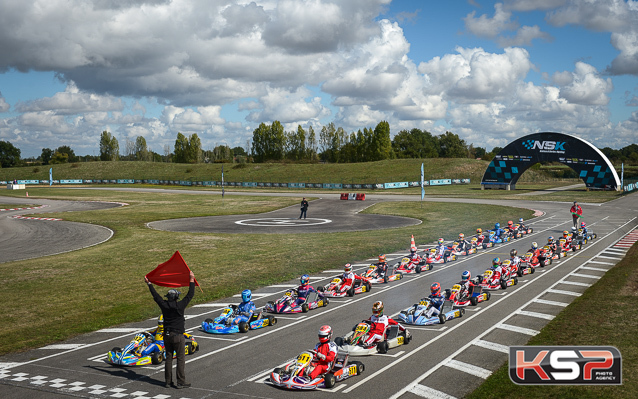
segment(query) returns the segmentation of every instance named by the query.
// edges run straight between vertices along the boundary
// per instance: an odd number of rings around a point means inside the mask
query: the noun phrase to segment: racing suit
[[[391,325],[398,325],[400,330],[403,331],[406,329],[399,323],[385,315],[379,316],[372,315],[367,321],[370,321],[371,327],[367,337],[364,341],[364,345],[367,347],[371,347],[376,343],[385,340],[385,332],[387,328]]]
[[[163,337],[164,329],[162,325],[161,325],[154,329],[147,332],[153,336],[153,342],[149,342],[145,348],[141,352],[141,356],[147,356],[156,350],[156,346],[161,352],[163,350],[164,342],[163,344],[164,335]]]
[[[551,241],[553,242],[548,242],[548,244],[547,244],[550,248],[550,252],[551,250],[554,254],[558,252],[558,244],[556,240]]]
[[[496,238],[500,238],[505,232],[506,231],[501,228],[496,229],[490,230],[494,232]]]
[[[435,247],[436,249],[436,258],[437,260],[442,258],[443,256],[444,258],[445,253],[448,248],[447,246],[443,244],[440,244]]]
[[[480,234],[476,236],[477,240],[477,246],[483,245],[482,244],[485,239],[485,236],[482,234]]]
[[[238,324],[243,321],[244,322],[248,322],[253,315],[256,309],[255,304],[251,301],[243,302],[238,305],[237,310],[237,316],[232,320],[232,324]]]
[[[295,305],[299,305],[305,303],[308,295],[312,292],[316,292],[316,290],[309,284],[305,284],[299,286],[296,291],[297,291],[297,298],[295,302]]]
[[[431,305],[427,312],[426,313],[426,317],[431,318],[429,317],[437,316],[441,312],[445,299],[442,295],[436,295],[432,294],[428,296],[429,302],[430,300]]]
[[[471,245],[467,240],[463,239],[458,241],[458,246],[456,247],[456,251],[459,252],[467,251],[467,250],[471,249]]]
[[[330,368],[335,359],[338,352],[338,346],[333,342],[328,342],[326,343],[317,343],[315,347],[316,354],[314,359],[311,363],[314,365],[314,369],[310,372],[309,377],[311,381],[318,377],[318,376],[327,372]],[[325,356],[325,358],[321,358]]]
[[[344,272],[341,278],[342,278],[342,283],[341,288],[346,287],[344,286],[350,287],[354,286],[355,280],[362,280],[362,278],[358,275],[352,272]]]
[[[378,276],[382,278],[382,277],[386,276],[387,270],[388,267],[387,262],[381,262],[376,264],[376,269]]]
[[[466,300],[469,295],[469,294],[471,287],[476,286],[476,284],[470,279],[464,281],[463,280],[458,283],[461,287],[461,288],[458,295],[458,302],[462,302]]]
[[[493,276],[492,275],[492,280],[500,281],[502,279],[506,280],[509,279],[509,273],[505,271],[501,265],[497,265],[499,266],[492,266]]]
[[[511,264],[517,271],[520,266],[521,258],[517,256],[513,256],[515,257],[511,257],[510,262],[511,260]]]

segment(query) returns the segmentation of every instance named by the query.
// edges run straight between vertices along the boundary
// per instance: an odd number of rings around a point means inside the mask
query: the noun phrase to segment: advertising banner
[[[451,185],[452,183],[451,179],[440,179],[436,180],[429,180],[429,184],[430,186],[441,185]]]

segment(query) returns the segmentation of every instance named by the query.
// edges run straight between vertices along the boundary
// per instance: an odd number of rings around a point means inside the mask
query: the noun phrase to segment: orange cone
[[[412,234],[411,239],[411,248],[416,248],[415,239],[414,241],[414,237]]]
[[[27,191],[26,193],[26,197],[29,197],[29,195]]]

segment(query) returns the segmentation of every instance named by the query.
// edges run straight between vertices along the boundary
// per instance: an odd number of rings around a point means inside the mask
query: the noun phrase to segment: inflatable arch
[[[531,166],[540,162],[559,162],[568,166],[575,171],[584,182],[588,188],[614,190],[618,190],[620,186],[620,180],[613,166],[607,157],[591,143],[577,137],[562,133],[544,132],[524,136],[510,143],[497,154],[487,168],[481,181],[482,189],[491,188],[504,188],[508,190],[515,189],[515,185],[521,175]]]

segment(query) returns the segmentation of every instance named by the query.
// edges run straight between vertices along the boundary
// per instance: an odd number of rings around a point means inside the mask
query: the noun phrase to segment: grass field
[[[29,260],[0,264],[0,283],[13,298],[19,298],[21,305],[7,309],[0,328],[0,354],[27,349],[65,339],[77,334],[156,316],[157,308],[151,300],[142,277],[178,250],[195,273],[204,291],[196,294],[194,304],[237,294],[244,288],[255,288],[331,268],[338,268],[345,263],[408,247],[411,233],[419,243],[431,242],[440,236],[451,238],[461,232],[469,233],[498,221],[521,217],[530,218],[532,212],[525,209],[445,203],[393,202],[382,203],[369,208],[364,212],[398,215],[422,219],[421,225],[404,228],[361,232],[285,235],[171,233],[147,229],[144,224],[154,220],[199,216],[263,212],[298,203],[302,198],[227,196],[223,201],[219,196],[173,193],[168,194],[34,188],[29,190],[30,196],[57,199],[93,200],[125,202],[130,206],[102,211],[51,213],[45,215],[71,221],[99,224],[111,228],[115,233],[112,239],[100,245],[64,254]],[[458,214],[467,215],[461,219],[450,216]]]
[[[621,352],[623,367],[623,386],[525,386],[515,385],[509,378],[507,363],[502,366],[468,397],[468,399],[500,398],[513,399],[591,399],[597,398],[604,399],[629,399],[638,397],[638,341],[635,336],[638,325],[638,307],[636,303],[638,296],[638,244],[634,244],[624,259],[611,269],[597,282],[576,299],[541,330],[540,334],[530,339],[527,345],[589,345],[614,346]]]

